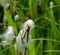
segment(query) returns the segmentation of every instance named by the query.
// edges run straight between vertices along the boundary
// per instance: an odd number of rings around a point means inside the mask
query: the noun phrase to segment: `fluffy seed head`
[[[53,4],[54,5],[52,0],[50,3],[50,8],[53,8]]]
[[[7,8],[11,5],[8,3],[7,3],[4,8],[9,9]]]
[[[32,29],[34,28],[34,24],[33,20],[29,20],[31,19],[28,20],[25,22],[23,27],[25,27],[29,26],[31,30]]]
[[[14,19],[15,21],[18,20],[19,16],[18,14],[14,16]]]

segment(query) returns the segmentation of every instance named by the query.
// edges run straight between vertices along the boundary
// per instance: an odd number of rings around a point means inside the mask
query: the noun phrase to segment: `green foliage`
[[[32,42],[28,47],[28,51],[27,49],[28,55],[60,55],[60,0],[44,0],[40,0],[40,3],[42,4],[38,5],[37,0],[11,0],[10,3],[10,4],[14,5],[10,8],[14,7],[16,8],[12,9],[12,13],[13,12],[15,11],[18,15],[19,13],[19,20],[16,22],[13,21],[11,15],[12,14],[8,14],[10,13],[5,9],[4,8],[4,13],[8,21],[8,25],[10,25],[14,27],[14,30],[17,36],[18,33],[20,27],[21,29],[21,25],[26,19],[26,17],[30,17],[28,18],[32,17],[31,18],[34,22],[35,23],[35,27],[33,31],[32,29]],[[0,45],[0,55],[6,55],[7,50],[9,49],[10,52],[7,53],[7,55],[11,54],[9,55],[15,55],[14,48],[13,50],[13,45],[10,46],[6,47],[2,50],[2,48]],[[54,7],[50,8],[50,2],[52,1],[53,3],[52,7],[53,6]],[[20,24],[19,29],[17,24],[18,22]],[[15,3],[16,4],[13,3],[14,1]],[[38,1],[39,3],[39,0]]]

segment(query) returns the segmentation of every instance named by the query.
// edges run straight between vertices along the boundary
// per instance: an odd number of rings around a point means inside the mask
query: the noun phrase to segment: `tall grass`
[[[26,19],[26,17],[28,17],[34,21],[35,25],[34,31],[33,29],[32,32],[32,42],[28,47],[28,51],[27,49],[28,55],[60,55],[60,0],[42,0],[41,1],[40,3],[42,4],[38,5],[37,0],[12,0],[8,2],[13,5],[11,5],[11,10],[14,12],[12,13],[16,12],[19,16],[19,20],[15,22],[14,20],[13,22],[12,15],[13,14],[9,14],[9,13],[5,8],[4,10],[4,14],[6,17],[8,21],[8,25],[12,25],[14,28],[15,34],[17,35],[19,30],[20,30],[22,24]],[[0,55],[15,55],[13,44],[9,46],[3,47],[0,45]],[[51,1],[53,2],[52,8],[49,7],[51,7],[50,2]],[[4,2],[0,5],[4,6],[2,5]]]

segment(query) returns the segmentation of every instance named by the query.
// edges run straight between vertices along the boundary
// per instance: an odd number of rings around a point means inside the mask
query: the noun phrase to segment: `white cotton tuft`
[[[15,21],[18,20],[19,16],[18,14],[14,16],[14,19]]]
[[[8,26],[8,27],[5,33],[4,34],[4,40],[2,42],[3,46],[6,45],[7,45],[11,44],[13,40],[15,37],[14,31],[12,26]]]
[[[16,38],[16,44],[14,45],[15,46],[15,50],[16,52],[15,53],[17,54],[17,51],[22,52],[22,54],[24,54],[26,46],[27,47],[31,42],[32,41],[32,38],[31,38],[31,31],[34,28],[34,22],[32,20],[29,19],[29,20],[28,20],[23,24],[23,27]],[[27,28],[28,28],[28,26],[31,28],[29,29],[29,35],[27,36],[28,33],[27,33]],[[28,42],[27,42],[27,37],[28,37]],[[23,42],[22,42],[22,38],[23,38]],[[26,36],[24,37],[24,36]],[[16,50],[18,50],[16,51]]]
[[[9,2],[7,5],[6,3],[6,7],[9,7],[10,6]]]
[[[8,8],[10,5],[8,2],[4,7],[4,8],[8,9]]]
[[[53,1],[52,2],[51,0],[50,5],[53,6]]]
[[[54,4],[52,0],[50,3],[50,7],[48,8],[53,8],[54,6],[53,7]]]
[[[31,21],[30,19],[26,21],[23,26],[25,28],[29,26],[31,30],[32,29],[34,28],[34,23],[32,19]]]
[[[24,34],[23,35],[23,30],[21,30],[18,35],[16,39],[16,44],[15,48],[17,46],[18,51],[23,52],[24,52],[24,48],[25,49],[23,42],[22,44],[22,39],[21,39]]]
[[[2,41],[1,45],[4,46],[10,45],[10,43],[5,40],[3,41]]]

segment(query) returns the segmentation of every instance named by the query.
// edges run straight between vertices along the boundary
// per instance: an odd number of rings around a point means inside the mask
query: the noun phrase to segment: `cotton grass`
[[[34,27],[34,22],[33,21],[29,19],[29,20],[26,21],[23,25],[23,27],[20,31],[16,39],[16,44],[14,45],[15,47],[15,49],[16,53],[15,51],[16,55],[18,51],[19,53],[20,52],[24,55],[25,49],[31,42],[31,38],[32,40],[31,35],[31,31]],[[28,34],[27,31],[28,27],[30,28],[29,31],[29,36],[26,35]],[[27,38],[28,36],[28,41],[27,43]]]

